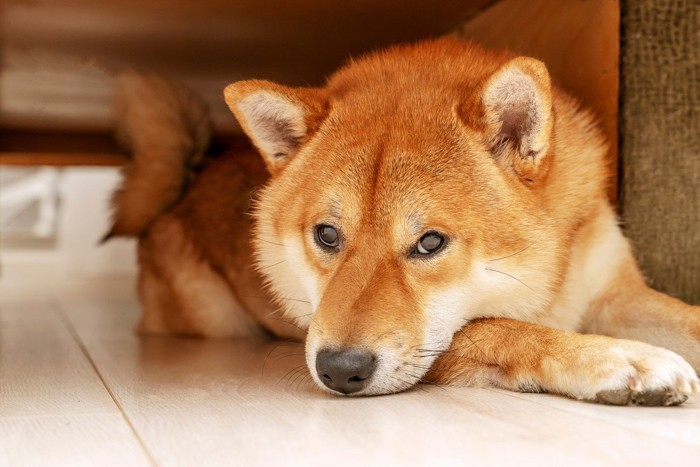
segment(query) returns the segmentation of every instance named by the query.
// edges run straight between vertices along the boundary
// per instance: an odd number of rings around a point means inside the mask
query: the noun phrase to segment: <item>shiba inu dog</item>
[[[696,373],[700,368],[700,309],[647,288],[605,194],[610,175],[604,161],[606,145],[592,115],[551,82],[545,65],[536,59],[489,51],[471,43],[442,39],[387,49],[350,62],[319,88],[293,88],[258,80],[235,82],[225,89],[225,100],[256,148],[241,148],[205,161],[202,155],[210,140],[206,109],[192,93],[156,77],[124,76],[117,119],[133,158],[126,170],[123,186],[115,195],[115,220],[111,235],[139,236],[141,332],[224,337],[267,331],[279,336],[305,338],[308,369],[320,387],[335,394],[369,395],[399,392],[421,382],[501,387],[517,391],[543,391],[609,404],[676,405],[700,388]]]

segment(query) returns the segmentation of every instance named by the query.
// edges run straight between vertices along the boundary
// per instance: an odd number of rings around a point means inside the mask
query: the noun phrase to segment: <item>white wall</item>
[[[101,245],[97,243],[110,228],[110,217],[109,200],[119,181],[119,170],[112,168],[72,168],[65,171],[61,189],[62,202],[58,226],[57,249],[62,256],[63,264],[67,273],[75,276],[88,278],[132,275],[136,272],[135,261],[135,241],[131,239],[113,239]]]
[[[67,168],[62,173],[60,185],[60,204],[57,222],[56,248],[18,249],[0,248],[0,293],[4,298],[11,297],[25,298],[29,295],[37,297],[49,297],[58,294],[77,293],[104,293],[104,287],[117,294],[133,294],[133,285],[136,274],[135,243],[134,239],[114,239],[102,245],[97,244],[109,227],[109,199],[119,181],[119,170],[115,168],[78,168]]]

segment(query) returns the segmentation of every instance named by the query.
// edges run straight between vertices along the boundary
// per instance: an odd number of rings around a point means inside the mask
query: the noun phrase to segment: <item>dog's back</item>
[[[139,292],[143,312],[139,328],[141,332],[197,335],[209,337],[242,336],[262,333],[261,323],[268,330],[280,336],[302,337],[298,329],[284,321],[266,293],[259,275],[252,266],[250,213],[256,190],[267,178],[263,163],[251,145],[239,143],[213,158],[205,157],[211,134],[211,124],[205,102],[188,89],[156,75],[126,74],[118,78],[116,109],[117,136],[128,151],[130,160],[125,167],[123,181],[113,200],[114,224],[107,236],[138,236]]]

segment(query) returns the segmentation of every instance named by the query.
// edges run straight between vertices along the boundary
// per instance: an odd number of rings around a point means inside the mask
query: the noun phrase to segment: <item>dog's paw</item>
[[[584,398],[594,402],[615,405],[666,406],[678,405],[686,401],[689,396],[700,391],[700,382],[693,368],[680,356],[668,350],[637,342],[626,341],[600,354],[598,360],[599,366],[594,373],[600,377],[594,382],[595,394]]]

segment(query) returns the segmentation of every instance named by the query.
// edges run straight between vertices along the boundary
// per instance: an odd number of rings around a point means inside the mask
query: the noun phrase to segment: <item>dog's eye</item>
[[[431,255],[441,250],[446,245],[446,240],[444,236],[436,232],[428,232],[421,237],[417,243],[415,248],[412,254],[427,255]]]
[[[320,225],[316,227],[316,239],[320,246],[327,248],[337,248],[339,244],[339,236],[338,232],[334,227],[327,225]]]

